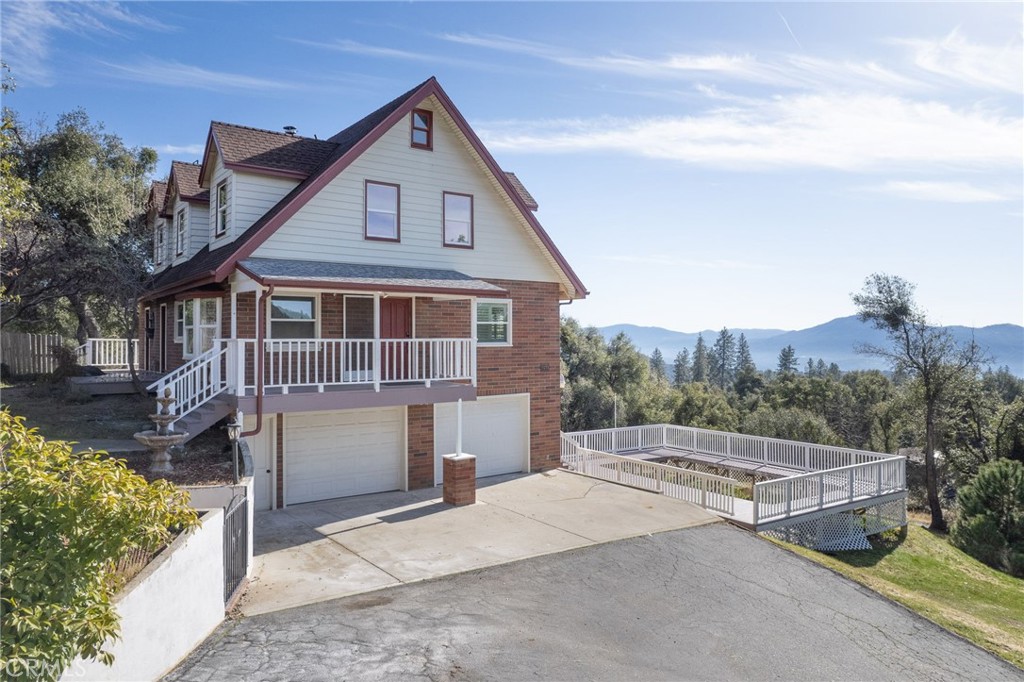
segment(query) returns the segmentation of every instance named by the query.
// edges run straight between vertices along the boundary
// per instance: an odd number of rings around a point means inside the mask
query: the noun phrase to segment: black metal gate
[[[246,575],[248,548],[248,509],[249,501],[244,495],[233,499],[225,511],[223,531],[224,593],[225,603],[229,600]]]

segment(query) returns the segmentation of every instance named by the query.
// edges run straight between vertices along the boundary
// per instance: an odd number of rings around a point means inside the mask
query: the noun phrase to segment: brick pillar
[[[458,455],[451,454],[443,456],[443,502],[457,506],[475,504],[476,474],[476,456],[468,454]]]

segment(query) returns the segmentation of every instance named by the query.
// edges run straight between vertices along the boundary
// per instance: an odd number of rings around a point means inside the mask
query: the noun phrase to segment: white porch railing
[[[579,473],[593,477],[660,493],[666,496],[690,502],[710,510],[733,516],[735,509],[735,490],[738,482],[734,479],[597,451],[581,447],[563,434],[561,441],[562,462]]]
[[[128,343],[126,339],[108,338],[88,338],[85,344],[79,346],[75,349],[80,366],[90,365],[105,369],[129,369],[129,362]],[[137,368],[139,364],[139,343],[137,339],[132,339],[132,363]]]
[[[791,471],[793,475],[755,483],[749,521],[753,524],[783,519],[826,508],[906,491],[905,458],[881,453],[670,425],[647,425],[562,434],[562,462],[575,468],[580,460],[580,452],[593,451],[613,455],[650,449],[666,448]],[[650,489],[660,474],[644,470],[619,481],[632,486],[636,476],[651,477],[649,482],[635,487]],[[639,461],[634,458],[622,457],[631,461]]]
[[[443,338],[439,339],[307,339],[264,340],[263,387],[277,389],[285,393],[294,388],[314,387],[322,391],[326,386],[371,385],[377,390],[384,383],[422,383],[429,387],[433,381],[469,381],[475,384],[476,368],[475,340],[471,339]],[[240,348],[249,367],[254,367],[251,355],[255,346],[254,341],[240,341]],[[246,390],[255,388],[254,381],[243,379],[240,383]]]
[[[175,402],[169,406],[170,413],[182,417],[198,408],[225,390],[228,384],[224,369],[228,365],[228,345],[223,341],[217,340],[211,349],[205,352],[148,386],[148,390],[155,391],[158,397],[163,396],[166,389],[170,389],[170,393]]]

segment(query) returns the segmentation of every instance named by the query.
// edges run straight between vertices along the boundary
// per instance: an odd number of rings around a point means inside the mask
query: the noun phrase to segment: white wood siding
[[[234,195],[233,173],[224,167],[218,154],[214,150],[211,154],[214,163],[212,177],[209,188],[211,197],[209,215],[209,241],[210,249],[213,250],[229,243],[235,238],[236,234],[234,230]],[[228,224],[226,233],[219,237],[215,237],[217,205],[217,187],[221,181],[227,179],[228,203]]]
[[[202,203],[194,203],[190,205],[188,228],[189,236],[189,247],[188,256],[192,256],[208,244],[210,238],[209,219],[209,213],[206,205]]]
[[[400,121],[313,198],[254,252],[256,257],[446,268],[479,277],[558,282],[558,275],[479,166],[440,114],[434,116],[433,152],[410,148],[408,116]],[[401,185],[401,243],[369,241],[363,238],[364,181],[368,179]],[[442,244],[442,206],[444,190],[474,195],[474,249],[443,248]]]
[[[275,205],[299,183],[291,179],[240,172],[233,172],[231,181],[233,193],[231,197],[232,229],[229,233],[234,238],[241,234]]]

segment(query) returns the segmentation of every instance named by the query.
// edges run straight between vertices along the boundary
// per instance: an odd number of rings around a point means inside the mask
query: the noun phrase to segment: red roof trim
[[[307,178],[309,184],[288,201],[274,216],[214,271],[214,278],[219,281],[228,275],[240,260],[248,257],[277,229],[289,219],[306,203],[395,124],[413,110],[418,104],[431,95],[436,96],[485,163],[489,169],[562,270],[580,298],[585,297],[589,292],[509,181],[435,78],[431,77],[407,97],[405,102],[377,125],[356,144],[311,180]]]
[[[212,122],[208,132],[208,137],[205,145],[202,163],[200,168],[199,183],[200,187],[203,187],[206,180],[206,173],[208,169],[208,164],[211,148],[211,144],[216,147],[217,154],[223,158],[219,144],[214,134]]]
[[[409,96],[406,102],[377,125],[357,143],[317,176],[254,235],[238,250],[216,270],[217,278],[224,278],[238,261],[248,257],[277,229],[289,219],[306,203],[321,190],[355,159],[364,152],[389,129],[411,111],[414,106],[430,95],[437,85],[435,78],[431,78]]]
[[[220,282],[215,276],[215,272],[211,270],[186,280],[180,281],[163,288],[151,291],[147,291],[139,300],[146,301],[154,301],[159,298],[165,297],[197,287]]]

